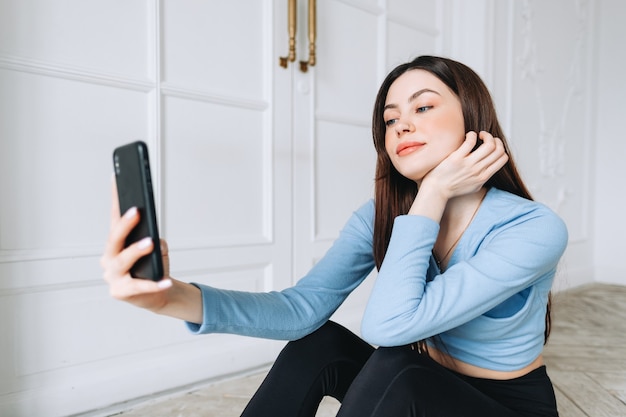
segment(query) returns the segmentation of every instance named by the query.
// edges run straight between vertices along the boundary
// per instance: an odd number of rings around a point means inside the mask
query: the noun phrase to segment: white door
[[[428,1],[389,1],[385,7],[378,0],[318,0],[317,64],[304,74],[296,66],[280,67],[277,58],[287,53],[287,1],[102,0],[98,1],[1,0],[0,5],[0,324],[0,416],[71,415],[269,363],[283,343],[226,335],[190,336],[179,321],[155,316],[110,299],[98,263],[107,231],[112,150],[117,145],[142,137],[150,146],[162,235],[170,242],[173,277],[226,288],[257,291],[280,289],[292,284],[325,252],[352,211],[372,196],[374,155],[369,126],[375,90],[388,67],[424,51],[437,51],[440,45],[439,10]],[[336,318],[356,330],[367,292],[365,287]],[[307,58],[306,0],[299,0],[298,60]]]
[[[267,363],[275,357],[281,343],[221,335],[193,338],[179,321],[157,317],[110,299],[98,262],[107,232],[112,150],[115,146],[141,138],[150,146],[162,235],[170,241],[174,277],[235,289],[262,291],[288,285],[291,275],[291,171],[290,126],[290,76],[277,66],[275,13],[281,11],[274,1],[203,2],[184,0],[29,1],[7,0],[0,2],[0,192],[0,353],[0,416],[66,415],[101,407]]]
[[[441,48],[442,3],[429,1],[328,0],[317,2],[317,64],[306,73],[295,71],[294,106],[294,240],[295,244],[294,277],[300,277],[326,252],[353,211],[373,196],[376,155],[371,134],[372,109],[379,85],[390,69],[425,52],[436,54]],[[348,299],[333,318],[358,333],[361,317],[373,280],[368,278]],[[307,31],[303,30],[298,43],[301,47],[298,54],[308,57]],[[306,15],[307,0],[301,0],[300,12]],[[299,23],[306,26],[306,19],[300,19]]]

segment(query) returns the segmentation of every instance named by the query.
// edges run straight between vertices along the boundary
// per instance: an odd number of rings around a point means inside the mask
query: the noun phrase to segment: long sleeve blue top
[[[502,371],[518,370],[531,363],[543,349],[547,299],[559,260],[566,248],[568,237],[565,223],[546,206],[491,187],[473,220],[464,233],[451,255],[445,273],[439,270],[431,253],[439,231],[439,224],[424,216],[402,215],[395,218],[390,243],[366,307],[362,321],[362,338],[375,345],[398,346],[437,336],[449,354],[459,360],[484,368]],[[186,323],[193,333],[220,332],[267,338],[290,340],[301,338],[323,325],[356,287],[367,277],[374,267],[373,246],[374,202],[369,201],[355,211],[326,255],[295,285],[280,292],[258,293],[224,290],[199,284],[203,302],[203,323]]]

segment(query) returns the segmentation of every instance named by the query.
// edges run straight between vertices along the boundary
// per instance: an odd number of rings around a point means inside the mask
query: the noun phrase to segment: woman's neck
[[[487,188],[482,188],[478,192],[457,197],[448,200],[440,222],[440,230],[437,239],[433,248],[433,255],[441,271],[446,270],[450,258],[455,248],[463,235],[475,217],[486,194]]]
[[[440,222],[442,228],[446,228],[451,230],[456,229],[460,226],[463,228],[470,223],[470,219],[473,218],[488,190],[484,187],[474,193],[456,197],[450,199],[447,203]]]

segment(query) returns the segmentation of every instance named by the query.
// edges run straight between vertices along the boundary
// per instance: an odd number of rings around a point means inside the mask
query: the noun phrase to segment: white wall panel
[[[139,138],[149,142],[157,203],[165,237],[168,230],[181,231],[172,248],[173,270],[180,278],[235,289],[255,291],[277,289],[275,272],[288,269],[289,259],[277,262],[288,246],[288,236],[281,227],[280,244],[269,243],[280,232],[272,226],[274,197],[273,172],[285,176],[285,164],[273,166],[274,142],[270,108],[273,28],[271,18],[273,2],[248,2],[247,12],[228,2],[219,10],[213,3],[140,1],[53,2],[0,0],[0,190],[3,196],[0,223],[0,349],[5,360],[0,363],[0,415],[69,415],[253,367],[273,359],[281,343],[218,335],[203,338],[189,335],[181,321],[160,318],[109,298],[98,262],[108,230],[112,148]],[[167,184],[184,194],[170,217],[161,189]],[[206,243],[209,235],[218,246],[208,251],[197,248]],[[241,27],[232,24],[236,16],[250,31],[244,36]],[[229,244],[262,243],[257,247],[233,248]],[[195,216],[203,227],[185,221]],[[169,54],[178,54],[173,65]],[[184,8],[198,13],[180,13]]]
[[[255,0],[221,2],[220,7],[216,8],[214,2],[203,2],[192,0],[165,0],[163,4],[163,79],[167,84],[207,91],[220,92],[239,97],[251,97],[259,99],[264,95],[264,68],[263,64],[270,55],[271,33],[263,35],[267,5],[272,3]]]
[[[405,63],[421,55],[438,55],[439,39],[439,34],[435,32],[426,32],[417,28],[411,27],[392,21],[388,22],[388,33],[389,45],[387,55],[388,71],[390,71],[398,65]]]
[[[590,146],[589,140],[593,121],[587,116],[592,108],[590,104],[592,96],[588,81],[591,75],[587,63],[590,56],[588,40],[590,27],[590,12],[588,7],[564,7],[568,1],[540,4],[532,2],[516,3],[514,48],[516,64],[513,68],[513,102],[512,140],[526,181],[537,199],[549,205],[563,216],[568,225],[571,242],[588,238],[588,206],[589,202]],[[555,33],[553,27],[554,18],[560,16],[559,32]]]
[[[318,16],[323,16],[323,23],[318,26],[318,64],[315,70],[315,95],[316,112],[327,117],[347,117],[366,122],[370,120],[373,103],[377,87],[377,16],[361,9],[336,1],[318,2]]]
[[[555,291],[593,281],[592,233],[590,223],[593,202],[591,184],[593,173],[593,110],[595,101],[592,46],[594,21],[593,2],[584,1],[568,2],[509,1],[494,3],[495,34],[493,63],[494,95],[499,106],[498,111],[522,175],[535,198],[556,210],[566,222],[570,233],[569,246],[561,262],[554,286]],[[554,30],[555,20],[559,20],[559,31]]]
[[[67,0],[50,2],[45,0],[22,0],[18,1],[2,0],[0,4],[0,54],[13,55],[32,60],[72,66],[102,72],[121,74],[134,78],[148,78],[149,38],[153,2],[145,0],[119,0],[97,1]]]
[[[437,15],[437,10],[439,6],[439,2],[428,0],[387,0],[387,9],[389,14],[392,19],[402,18],[412,25],[434,28],[436,27],[436,19],[433,18]]]
[[[143,92],[0,69],[0,135],[3,139],[0,145],[0,187],[4,199],[0,213],[0,256],[27,252],[32,256],[54,249],[77,250],[82,252],[89,247],[93,253],[99,251],[107,226],[84,214],[89,213],[106,218],[107,208],[102,206],[102,190],[108,186],[111,161],[108,157],[114,144],[133,139],[146,137],[148,127],[147,94]]]
[[[263,242],[270,239],[271,224],[266,224],[268,207],[265,198],[271,191],[271,143],[264,140],[264,112],[172,97],[165,99],[164,142],[164,180],[165,200],[164,211],[168,219],[164,226],[164,232],[173,245],[195,243],[211,244]]]
[[[588,139],[595,154],[596,177],[593,186],[594,193],[591,197],[595,204],[594,229],[594,258],[597,269],[596,280],[626,285],[626,266],[624,262],[624,241],[626,234],[626,218],[624,214],[626,203],[626,196],[623,183],[626,176],[626,165],[623,160],[626,155],[626,142],[624,138],[624,116],[626,112],[626,82],[624,82],[624,68],[626,68],[626,49],[623,44],[626,37],[626,2],[615,0],[598,0],[597,5],[595,52],[598,106],[594,113],[596,118],[596,131]]]
[[[376,159],[376,155],[371,137],[371,129],[367,126],[354,126],[330,122],[320,121],[317,126],[315,149],[315,170],[316,174],[315,193],[315,239],[335,239],[338,232],[343,226],[354,210],[373,196],[374,174]]]
[[[181,323],[173,321],[164,321],[158,328],[151,325],[154,317],[149,313],[114,302],[106,293],[103,286],[67,289],[19,294],[14,297],[14,307],[11,311],[12,321],[18,331],[12,336],[14,347],[16,376],[23,377],[67,367],[74,367],[92,362],[157,348],[165,344],[178,343],[192,339],[192,335],[187,334]],[[92,333],[91,329],[100,329]],[[86,334],[90,337],[80,337]]]

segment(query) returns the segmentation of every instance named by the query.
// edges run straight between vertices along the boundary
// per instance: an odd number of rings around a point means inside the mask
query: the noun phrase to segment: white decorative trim
[[[372,14],[376,15],[380,15],[384,14],[384,9],[380,7],[371,5],[366,3],[363,3],[362,0],[335,0],[335,1],[363,11]]]
[[[136,79],[115,74],[99,72],[84,68],[19,57],[4,54],[0,54],[0,69],[4,69],[69,80],[114,87],[143,92],[148,92],[154,89],[155,85],[154,81],[146,79]]]
[[[254,246],[260,247],[275,244],[272,240],[265,236],[253,235],[249,236],[213,236],[209,238],[191,238],[169,239],[168,240],[170,247],[176,247],[176,249],[181,251],[190,250],[222,249],[233,248],[240,248]]]
[[[104,285],[104,281],[100,279],[92,279],[92,280],[72,282],[63,282],[51,284],[40,285],[36,285],[25,287],[16,287],[0,288],[0,297],[10,296],[24,294],[42,293],[84,288],[95,287],[100,287]]]
[[[78,247],[74,247],[58,249],[56,248],[15,250],[9,249],[0,249],[0,264],[19,262],[46,261],[51,260],[60,260],[81,258],[90,257],[99,257],[102,252],[102,245],[94,245],[96,244]]]
[[[371,120],[366,120],[360,118],[338,115],[332,113],[322,112],[317,111],[315,115],[316,121],[321,121],[334,123],[355,126],[360,127],[371,128]]]
[[[184,87],[173,86],[167,83],[162,83],[161,88],[162,95],[168,96],[223,105],[227,106],[243,108],[260,111],[268,110],[270,106],[268,102],[263,100],[255,100],[238,97],[220,95],[213,92],[182,88]]]

